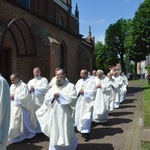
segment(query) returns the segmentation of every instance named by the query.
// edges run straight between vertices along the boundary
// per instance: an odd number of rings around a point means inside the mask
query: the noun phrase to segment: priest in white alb
[[[36,133],[35,131],[36,123],[36,117],[33,110],[32,103],[30,100],[30,96],[28,88],[26,84],[21,80],[20,81],[19,75],[15,74],[10,75],[10,79],[12,83],[10,87],[11,108],[11,114],[9,132],[9,141],[13,143],[22,141],[25,139],[29,139],[34,137]]]
[[[0,150],[6,150],[6,145],[8,137],[9,124],[10,120],[10,93],[9,86],[7,82],[1,75],[0,73]]]
[[[110,96],[109,109],[109,113],[112,114],[114,110],[114,104],[116,95],[115,91],[117,86],[115,81],[112,77],[113,75],[110,71],[109,73],[108,71],[107,76],[109,79],[110,85],[111,83],[110,92]]]
[[[122,89],[123,84],[123,80],[121,76],[120,76],[118,72],[114,71],[113,74],[112,78],[115,80],[115,97],[114,108],[119,108],[120,104],[121,91]]]
[[[110,91],[111,85],[109,81],[109,78],[106,76],[105,76],[103,71],[101,70],[97,70],[97,77],[95,78],[95,82],[97,89],[96,95],[94,103],[93,112],[93,121],[95,122],[102,123],[106,123],[108,119],[109,108],[110,98]]]
[[[96,86],[94,80],[89,77],[88,76],[88,71],[86,69],[82,69],[80,73],[81,79],[78,80],[75,86],[77,91],[78,97],[76,106],[75,115],[75,124],[77,128],[77,129],[82,135],[86,142],[87,141],[89,140],[89,136],[91,129],[92,115],[93,107],[93,103],[95,98],[96,90]]]
[[[128,80],[125,74],[123,73],[125,72],[120,72],[119,74],[123,81],[123,84],[121,88],[120,97],[120,102],[122,102],[126,99],[126,95],[128,86]]]
[[[78,143],[74,130],[74,113],[76,102],[77,94],[74,85],[67,80],[66,81],[66,76],[63,69],[61,69],[57,71],[56,76],[56,81],[53,85],[49,90],[45,97],[45,100],[41,108],[39,108],[36,112],[37,118],[40,124],[42,132],[50,138],[49,149],[47,150],[76,150],[78,145]]]
[[[44,101],[45,95],[47,92],[49,88],[48,81],[45,77],[41,76],[41,71],[39,67],[35,67],[33,70],[33,72],[34,78],[29,81],[27,85],[30,91],[31,100],[33,104],[34,113],[41,107]],[[41,130],[38,122],[37,120],[37,125],[36,132],[39,133],[41,132]]]

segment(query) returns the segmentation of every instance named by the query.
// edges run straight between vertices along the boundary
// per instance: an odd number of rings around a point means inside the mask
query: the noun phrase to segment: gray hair
[[[97,73],[104,74],[103,70],[98,69],[97,72]]]
[[[41,73],[41,69],[38,67],[36,67],[32,70],[34,71],[35,70],[39,70]]]

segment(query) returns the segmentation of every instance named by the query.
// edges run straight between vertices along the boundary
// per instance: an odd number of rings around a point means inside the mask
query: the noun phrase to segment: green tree
[[[98,42],[95,44],[95,48],[96,60],[96,67],[99,68],[104,69],[104,65],[105,61],[104,56],[105,58],[105,48],[102,42]]]
[[[119,62],[118,61],[114,55],[113,55],[112,51],[109,51],[107,45],[102,43],[103,42],[97,42],[95,45],[96,62],[96,64],[97,68],[102,69],[106,74],[109,70],[109,65],[117,65],[115,64]]]
[[[124,46],[126,50],[126,61],[128,60],[133,61],[135,65],[134,66],[134,71],[136,75],[137,73],[137,62],[141,62],[140,61],[145,59],[145,57],[144,52],[140,50],[139,46],[137,46],[134,40],[134,36],[135,38],[133,31],[133,21],[130,26],[130,30],[128,35],[125,40],[124,45]]]
[[[149,53],[150,53],[149,49],[150,45],[150,0],[145,0],[139,7],[137,11],[136,10],[135,15],[133,19],[133,26],[132,30],[133,42],[133,48],[130,55],[132,55],[134,56],[134,58],[130,57],[133,59],[135,59],[137,61],[145,60],[145,56]],[[137,55],[138,52],[139,55]],[[133,55],[133,54],[137,54],[135,55]]]
[[[125,64],[124,59],[126,51],[124,45],[125,40],[129,33],[131,21],[131,19],[127,20],[123,19],[118,20],[116,23],[113,24],[110,24],[108,28],[105,33],[105,42],[108,47],[108,49],[113,58],[115,58],[113,57],[119,58],[120,63],[121,65],[122,71],[126,72],[125,68]]]
[[[150,45],[150,2],[149,0],[145,0],[139,7],[137,11],[136,10],[135,15],[131,24],[130,30],[128,35],[125,41],[125,44],[126,54],[128,58],[129,59],[135,62],[135,74],[137,70],[137,69],[136,65],[138,61],[139,62],[146,59],[146,55],[150,52],[149,49]]]

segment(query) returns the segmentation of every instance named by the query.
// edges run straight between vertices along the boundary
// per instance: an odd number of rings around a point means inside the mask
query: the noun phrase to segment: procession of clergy
[[[46,78],[41,76],[41,71],[39,67],[34,67],[33,72],[34,78],[32,79],[26,84],[21,80],[17,74],[12,74],[10,77],[11,82],[10,91],[9,102],[10,100],[10,125],[8,125],[8,120],[4,126],[0,126],[0,131],[8,128],[8,136],[7,140],[2,141],[0,136],[0,150],[6,150],[6,146],[8,141],[12,143],[21,141],[32,138],[38,133],[44,132],[43,133],[50,138],[49,146],[48,150],[78,150],[78,141],[75,134],[75,127],[81,134],[85,141],[89,141],[90,137],[89,135],[91,131],[91,123],[106,123],[108,120],[109,113],[113,113],[113,110],[119,108],[120,103],[124,101],[126,97],[128,82],[127,77],[123,73],[116,71],[110,71],[106,76],[102,70],[93,70],[91,77],[86,69],[82,69],[80,73],[80,78],[75,85],[72,83],[70,83],[63,69],[56,68],[55,72],[56,76],[51,79],[50,84]],[[9,118],[9,110],[3,114]],[[1,88],[1,92],[6,93],[6,90],[2,89]],[[7,137],[7,135],[2,135],[3,137]],[[2,132],[0,132],[1,137]],[[8,116],[5,114],[8,113]]]

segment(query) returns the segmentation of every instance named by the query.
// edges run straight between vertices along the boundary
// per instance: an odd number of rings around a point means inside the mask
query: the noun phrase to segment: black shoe
[[[93,121],[92,123],[92,127],[96,127],[97,125],[97,123]]]
[[[89,141],[89,133],[85,133],[84,138],[86,142]]]

